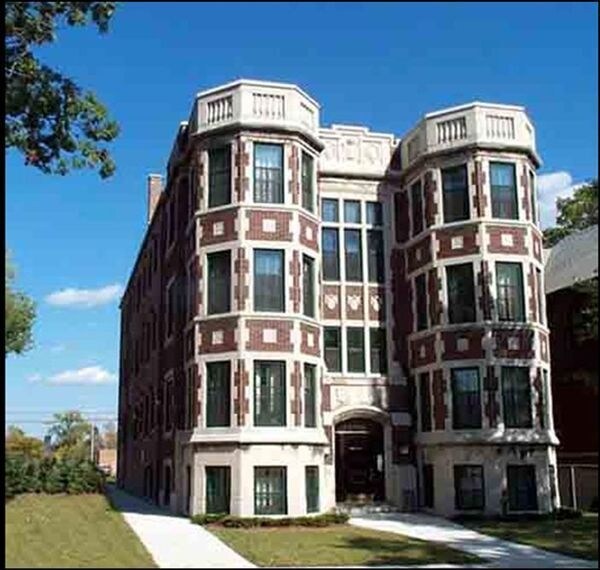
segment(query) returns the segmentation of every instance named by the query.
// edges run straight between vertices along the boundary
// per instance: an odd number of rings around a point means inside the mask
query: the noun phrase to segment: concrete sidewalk
[[[189,519],[174,515],[130,495],[110,485],[107,492],[112,502],[121,512],[125,519],[149,552],[158,566],[162,568],[254,568],[255,566],[226,545],[210,532],[198,525],[191,523]]]
[[[424,540],[441,542],[450,547],[478,556],[487,561],[484,565],[489,568],[598,568],[598,562],[578,559],[516,543],[481,534],[440,517],[423,514],[393,513],[378,513],[351,518],[349,522],[356,526],[382,531],[393,532]]]

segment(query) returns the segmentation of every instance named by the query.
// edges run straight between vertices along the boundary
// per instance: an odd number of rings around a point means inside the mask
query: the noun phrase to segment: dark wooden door
[[[350,419],[336,425],[336,500],[340,502],[351,500],[376,501],[384,500],[383,430],[379,423],[366,419]]]

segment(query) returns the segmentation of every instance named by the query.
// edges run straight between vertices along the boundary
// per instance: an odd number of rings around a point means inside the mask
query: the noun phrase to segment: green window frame
[[[318,466],[305,466],[305,480],[306,502],[306,513],[319,512],[319,470]]]
[[[362,327],[349,327],[346,329],[347,341],[347,368],[348,372],[365,372],[364,330]]]
[[[283,145],[275,144],[254,143],[254,201],[258,203],[284,203],[283,188]]]
[[[528,367],[512,366],[503,366],[501,369],[502,392],[503,405],[505,428],[532,428],[531,394],[531,390],[530,371]]]
[[[510,511],[538,511],[538,506],[536,476],[535,465],[507,465],[508,507]]]
[[[441,170],[443,197],[444,222],[447,223],[470,219],[469,208],[469,199],[467,169],[466,165],[462,165]]]
[[[208,194],[209,202],[209,208],[221,206],[231,203],[231,148],[229,144],[225,146],[208,150],[209,164],[209,190]]]
[[[525,322],[525,306],[523,282],[523,275],[521,263],[507,262],[496,262],[497,304],[498,317],[499,321],[520,322]]]
[[[507,219],[518,219],[519,215],[518,208],[515,163],[490,162],[490,181],[492,205],[492,215],[494,218]]]
[[[313,157],[302,150],[301,167],[302,199],[302,207],[313,213],[314,205],[314,193],[313,184],[314,162]]]
[[[483,510],[485,506],[484,477],[483,466],[479,465],[454,465],[454,472],[455,496],[455,506],[457,510]]]
[[[314,279],[314,259],[303,254],[303,315],[314,318],[315,316],[315,302]]]
[[[284,361],[254,361],[254,426],[286,426],[286,366]]]
[[[325,363],[329,372],[341,372],[341,352],[342,348],[341,339],[341,327],[324,327],[324,345]]]
[[[469,322],[474,322],[476,317],[476,310],[474,280],[472,263],[449,265],[446,269],[448,301],[448,316],[450,324]]]
[[[207,314],[213,314],[226,313],[230,311],[231,297],[231,254],[230,250],[207,254],[208,276],[208,293]]]
[[[207,389],[206,408],[206,427],[227,427],[231,425],[231,365],[230,361],[221,361],[219,362],[210,362],[206,364]]]
[[[254,511],[255,515],[283,515],[287,514],[287,471],[286,467],[254,467]]]
[[[316,367],[317,366],[305,363],[304,366],[304,405],[305,409],[304,422],[305,427],[316,427],[317,400]]]
[[[453,429],[480,429],[482,424],[481,407],[481,396],[479,370],[476,366],[467,368],[455,368],[451,369],[452,400],[453,420]]]
[[[230,514],[230,508],[231,471],[229,466],[205,466],[206,493],[206,499],[205,514]]]
[[[370,328],[370,372],[373,374],[387,374],[387,357],[386,334],[386,329],[382,328]]]

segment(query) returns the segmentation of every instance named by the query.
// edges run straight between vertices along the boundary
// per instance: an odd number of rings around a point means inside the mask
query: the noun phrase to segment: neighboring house
[[[113,448],[114,449],[100,449],[98,453],[97,463],[98,467],[108,474],[112,476],[116,476],[117,472],[117,450]]]
[[[238,515],[277,514],[299,515],[325,511],[340,503],[385,501],[405,510],[420,508],[442,514],[548,511],[558,504],[547,325],[545,320],[542,245],[534,178],[540,160],[535,149],[534,128],[522,107],[477,102],[428,114],[402,139],[349,125],[319,126],[319,104],[295,85],[241,80],[197,94],[188,123],[181,123],[168,161],[166,185],[158,174],[148,177],[148,228],[122,300],[118,485],[181,513],[228,512]]]
[[[564,238],[550,250],[545,250],[546,264],[545,272],[547,312],[550,332],[551,359],[555,425],[560,444],[557,450],[561,499],[564,504],[588,509],[598,497],[598,339],[580,340],[575,333],[576,323],[585,299],[572,285],[598,276],[598,225]]]

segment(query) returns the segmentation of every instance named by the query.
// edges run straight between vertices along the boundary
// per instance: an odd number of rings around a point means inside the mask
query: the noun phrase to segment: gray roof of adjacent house
[[[586,280],[598,276],[598,226],[596,225],[566,237],[550,249],[544,249],[545,275],[545,293],[548,294],[558,290],[572,286],[577,282]]]

